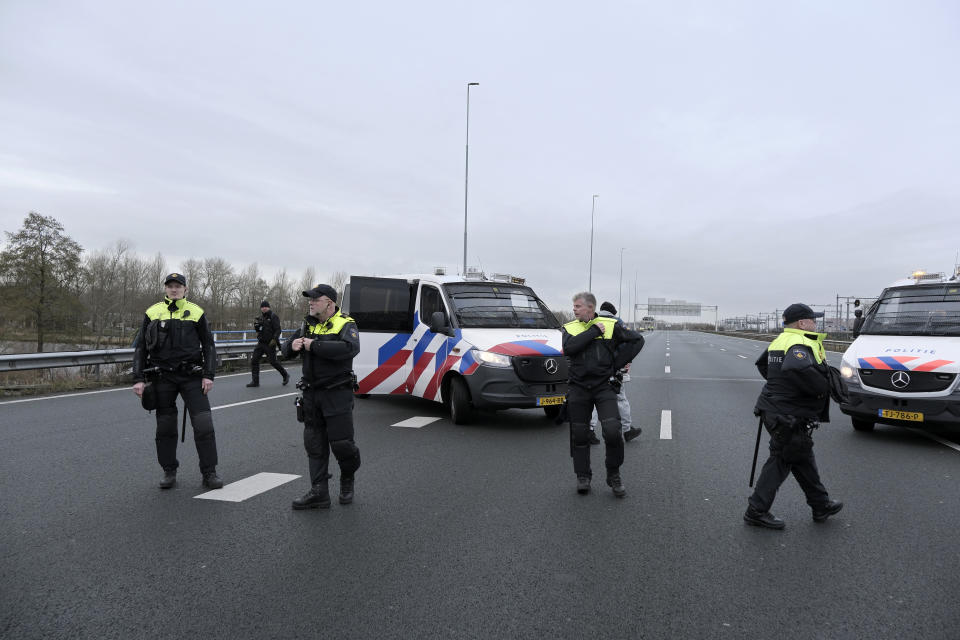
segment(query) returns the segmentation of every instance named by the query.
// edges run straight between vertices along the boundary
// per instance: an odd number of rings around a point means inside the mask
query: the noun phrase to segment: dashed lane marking
[[[220,489],[212,490],[193,497],[197,499],[218,500],[232,502],[241,502],[249,498],[299,478],[299,475],[262,472],[226,485]]]
[[[671,373],[671,368],[668,364],[668,366],[665,366],[665,371],[663,371],[667,374]]]
[[[666,357],[670,357],[670,353],[668,351],[665,355]]]
[[[724,348],[720,348],[721,351],[726,351],[726,349]]]
[[[662,410],[661,414],[660,435],[660,439],[672,439],[672,414],[671,410]]]
[[[747,359],[747,356],[742,355],[738,354],[738,357],[743,359]]]
[[[396,427],[417,428],[421,428],[442,418],[438,417],[432,417],[416,416],[397,423],[390,426]]]

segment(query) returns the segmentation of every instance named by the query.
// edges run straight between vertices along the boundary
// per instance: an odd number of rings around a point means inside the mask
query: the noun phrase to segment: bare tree
[[[220,257],[215,257],[204,260],[204,279],[209,297],[214,325],[221,329],[225,327],[224,319],[227,306],[230,300],[235,296],[237,289],[237,277],[230,263]],[[210,315],[207,322],[211,321]]]
[[[339,299],[343,294],[344,285],[348,282],[349,277],[346,272],[337,270],[330,277],[328,284],[333,287],[338,294],[338,302],[339,304]]]

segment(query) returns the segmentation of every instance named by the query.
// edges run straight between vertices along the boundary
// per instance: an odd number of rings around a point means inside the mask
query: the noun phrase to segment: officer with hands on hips
[[[599,316],[595,313],[596,299],[592,293],[582,292],[573,296],[573,311],[576,319],[562,326],[563,353],[569,359],[569,380],[567,407],[572,433],[572,454],[577,481],[577,492],[581,494],[589,493],[592,474],[590,464],[590,418],[594,405],[597,410],[606,447],[606,481],[616,497],[621,498],[627,494],[618,471],[624,460],[624,442],[617,405],[617,393],[611,385],[611,376],[633,360],[643,347],[644,339],[615,318]]]
[[[142,399],[146,385],[147,370],[151,370],[156,402],[156,446],[158,460],[165,474],[159,485],[162,490],[174,487],[179,463],[176,456],[178,411],[176,403],[177,394],[182,396],[192,424],[203,486],[210,489],[220,489],[224,483],[216,473],[217,459],[216,441],[208,393],[213,388],[216,363],[216,353],[214,340],[202,308],[184,298],[187,290],[185,275],[172,273],[165,277],[165,298],[147,309],[136,341],[133,365],[134,391]]]
[[[783,481],[792,473],[803,491],[815,522],[822,522],[842,509],[843,502],[831,500],[820,479],[813,450],[812,432],[822,422],[828,422],[831,387],[823,343],[825,333],[818,333],[815,318],[823,316],[804,304],[796,303],[787,307],[783,313],[784,330],[758,359],[755,364],[766,382],[756,402],[755,411],[770,435],[769,447],[770,456],[763,466],[743,517],[748,524],[774,529],[784,529],[785,522],[771,514],[769,510]]]
[[[251,355],[251,367],[252,381],[245,386],[250,387],[259,387],[260,360],[261,356],[266,355],[268,363],[272,365],[282,376],[282,385],[287,385],[289,381],[289,375],[283,366],[278,363],[276,351],[282,331],[279,317],[271,310],[269,302],[265,300],[260,304],[261,316],[257,318],[254,325],[257,331],[257,343]]]
[[[292,503],[293,509],[328,508],[331,504],[328,486],[329,456],[332,450],[341,470],[339,504],[351,504],[354,494],[354,476],[360,465],[360,452],[355,442],[352,415],[354,400],[354,375],[352,369],[353,358],[359,353],[359,339],[357,327],[352,318],[342,315],[336,305],[337,293],[330,285],[320,284],[302,294],[309,299],[309,313],[303,325],[283,347],[284,357],[301,354],[303,377],[298,385],[303,391],[304,445],[308,456],[311,488],[306,494]]]

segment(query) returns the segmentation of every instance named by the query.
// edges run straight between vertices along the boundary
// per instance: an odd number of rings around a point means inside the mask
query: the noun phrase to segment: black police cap
[[[329,298],[335,303],[337,300],[337,294],[334,288],[325,284],[317,284],[316,286],[309,290],[301,292],[304,297],[313,298],[317,298],[321,296],[325,296]]]
[[[811,307],[802,303],[794,303],[787,307],[783,313],[783,318],[784,324],[790,324],[798,321],[802,319],[816,319],[824,316],[824,312],[814,312]]]
[[[177,282],[185,286],[186,286],[186,279],[183,274],[174,272],[167,275],[164,281],[165,285],[170,282]]]

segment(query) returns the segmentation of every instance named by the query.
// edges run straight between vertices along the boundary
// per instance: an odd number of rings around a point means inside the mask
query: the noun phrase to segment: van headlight
[[[483,365],[500,368],[508,368],[512,366],[511,357],[506,355],[488,351],[474,350],[474,358]]]
[[[854,379],[856,375],[856,371],[853,367],[848,364],[844,363],[840,369],[841,377],[846,380]]]

